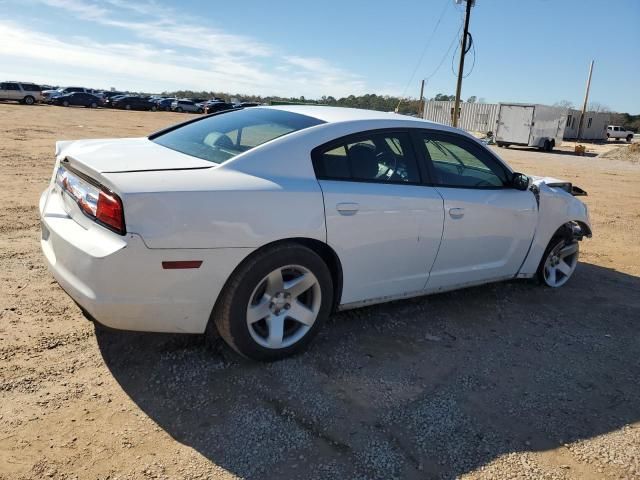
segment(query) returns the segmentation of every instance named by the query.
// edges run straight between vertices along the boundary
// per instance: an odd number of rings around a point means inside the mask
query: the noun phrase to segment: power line
[[[443,8],[437,21],[431,33],[431,34],[427,40],[410,78],[407,83],[401,95],[401,99],[404,97],[416,74],[432,41],[439,26],[443,19],[445,14],[452,3],[451,0],[445,0],[444,8]],[[399,109],[400,102],[398,106]]]

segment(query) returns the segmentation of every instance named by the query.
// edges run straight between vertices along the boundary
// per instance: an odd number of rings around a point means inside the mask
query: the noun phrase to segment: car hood
[[[56,143],[56,153],[60,159],[65,158],[73,165],[90,172],[105,173],[150,171],[212,168],[216,165],[210,162],[175,151],[157,144],[145,138],[138,138],[85,140]]]

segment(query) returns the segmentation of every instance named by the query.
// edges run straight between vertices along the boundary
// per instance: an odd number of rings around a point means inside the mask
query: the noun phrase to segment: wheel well
[[[592,233],[591,228],[585,223],[577,220],[568,222],[559,227],[551,237],[550,242],[555,238],[560,237],[564,237],[568,239],[572,239],[581,240],[584,236],[591,237]]]
[[[332,277],[334,293],[334,304],[332,307],[332,312],[337,310],[341,299],[343,284],[343,277],[342,266],[338,256],[334,250],[327,244],[321,241],[315,239],[302,237],[295,237],[275,241],[264,245],[257,249],[245,258],[236,268],[234,272],[247,260],[265,249],[284,243],[292,243],[304,246],[310,249],[320,256],[328,267]]]

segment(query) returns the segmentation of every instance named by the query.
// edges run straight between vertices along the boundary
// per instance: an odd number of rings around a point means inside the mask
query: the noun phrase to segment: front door
[[[517,190],[510,186],[510,173],[500,161],[482,146],[461,135],[427,131],[421,134],[421,145],[440,194],[444,200],[444,229],[442,243],[436,260],[431,271],[426,287],[430,291],[434,291],[514,277],[525,259],[534,234],[537,218],[537,205],[533,192]]]
[[[400,296],[422,291],[440,245],[443,223],[443,200],[434,187],[421,185],[421,175],[409,134],[402,131],[375,131],[347,137],[314,151],[314,165],[324,197],[328,244],[337,252],[342,262],[343,282],[342,304]]]

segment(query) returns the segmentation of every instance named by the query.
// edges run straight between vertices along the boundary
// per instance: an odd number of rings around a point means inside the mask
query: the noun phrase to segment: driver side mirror
[[[520,173],[514,173],[512,177],[511,183],[514,188],[519,190],[526,191],[529,187],[531,183],[531,179],[527,175]]]

